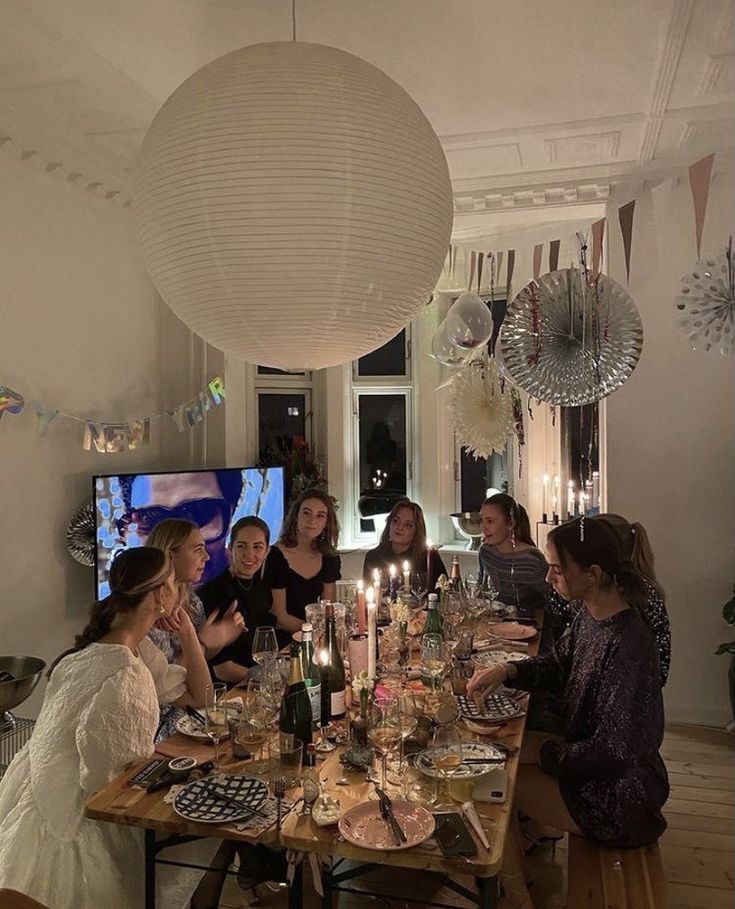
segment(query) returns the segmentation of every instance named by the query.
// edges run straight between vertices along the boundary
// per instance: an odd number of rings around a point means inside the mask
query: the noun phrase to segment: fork
[[[280,833],[281,827],[281,816],[282,800],[285,795],[286,789],[286,782],[284,777],[280,776],[274,780],[274,794],[277,800],[277,829]]]

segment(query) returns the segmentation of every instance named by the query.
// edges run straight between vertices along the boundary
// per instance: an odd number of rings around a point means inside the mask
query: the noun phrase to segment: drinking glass
[[[423,636],[421,646],[421,676],[429,680],[432,692],[436,691],[436,681],[442,679],[446,670],[443,642],[441,635],[429,633]]]
[[[282,777],[285,781],[286,790],[299,786],[301,782],[301,774],[303,755],[303,743],[298,738],[281,740],[277,747],[275,744],[271,747],[271,775],[274,780]]]
[[[397,696],[395,703],[389,709],[392,716],[392,721],[398,730],[400,739],[399,760],[398,769],[399,779],[398,783],[403,797],[407,797],[406,786],[406,775],[404,771],[405,749],[405,741],[416,729],[418,724],[419,712],[413,695],[407,692],[403,692]]]
[[[368,734],[368,740],[382,760],[381,787],[385,790],[387,783],[387,758],[396,748],[400,740],[400,732],[395,721],[394,707],[396,702],[395,698],[388,701],[381,701],[380,705],[374,704],[370,712]]]
[[[450,778],[458,771],[462,763],[462,741],[459,731],[455,725],[437,727],[432,740],[431,749],[431,755],[434,766],[439,773],[444,784],[444,794],[437,790],[437,800],[434,806],[440,810],[452,809],[454,804],[449,791]]]
[[[260,665],[264,665],[268,661],[275,658],[278,651],[278,647],[276,633],[274,627],[264,626],[260,626],[255,629],[252,648],[252,656],[254,661]]]
[[[411,574],[411,591],[419,602],[421,602],[428,592],[428,574],[424,571],[413,571]]]
[[[228,732],[226,695],[227,687],[225,683],[214,683],[206,687],[205,696],[205,730],[208,737],[213,741],[215,749],[214,763],[215,769],[219,769],[219,742]]]

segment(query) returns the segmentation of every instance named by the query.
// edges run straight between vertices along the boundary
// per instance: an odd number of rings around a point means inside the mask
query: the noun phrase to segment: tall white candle
[[[586,497],[584,492],[580,490],[579,495],[579,511],[580,515],[584,515],[586,511],[585,506],[585,499]]]
[[[408,560],[404,560],[402,568],[403,580],[403,585],[405,589],[410,589],[410,578],[411,566]]]
[[[543,505],[542,509],[543,515],[547,515],[548,511],[547,506],[548,494],[549,478],[549,474],[544,474],[542,482],[543,482]]]
[[[592,471],[592,506],[596,507],[600,506],[600,476],[599,471]]]
[[[574,484],[572,480],[568,480],[567,505],[567,514],[571,516],[574,514]]]
[[[374,589],[369,587],[366,593],[367,617],[368,647],[368,677],[374,680],[376,675],[376,609]]]

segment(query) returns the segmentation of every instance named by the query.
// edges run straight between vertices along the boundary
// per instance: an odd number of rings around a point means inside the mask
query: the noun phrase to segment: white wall
[[[35,654],[48,661],[72,643],[94,598],[93,571],[76,563],[64,548],[65,525],[78,507],[91,499],[91,474],[190,464],[202,456],[196,433],[177,434],[168,416],[164,435],[154,423],[150,448],[118,455],[105,455],[81,450],[83,425],[58,418],[41,439],[35,431],[34,400],[92,418],[124,421],[153,413],[187,398],[190,382],[196,385],[200,376],[190,373],[189,333],[158,300],[139,259],[129,210],[91,195],[8,156],[0,155],[0,275],[0,382],[25,394],[26,406],[23,415],[4,415],[0,421],[0,545],[3,557],[0,578],[0,654]],[[41,684],[34,698],[22,706],[21,715],[35,714],[43,688]]]
[[[667,184],[636,195],[630,291],[639,307],[644,325],[644,346],[641,361],[626,385],[608,399],[608,509],[645,524],[653,543],[659,576],[666,590],[673,635],[672,673],[665,694],[668,719],[706,724],[723,724],[729,717],[726,658],[712,655],[718,642],[732,638],[732,630],[721,621],[721,609],[735,581],[735,482],[735,361],[692,349],[677,327],[674,300],[681,276],[693,270],[697,258],[690,192],[685,172],[676,185]],[[718,160],[713,178],[702,247],[703,253],[724,249],[734,225],[735,185],[731,161]],[[628,198],[618,200],[610,208],[610,275],[625,284],[624,260],[617,222],[617,207]]]

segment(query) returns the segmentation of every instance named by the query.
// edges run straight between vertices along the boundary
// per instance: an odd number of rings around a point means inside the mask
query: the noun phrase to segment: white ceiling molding
[[[723,53],[713,54],[708,57],[700,85],[697,92],[698,97],[706,97],[710,95],[725,93],[731,89],[735,76],[735,52],[731,51]]]

